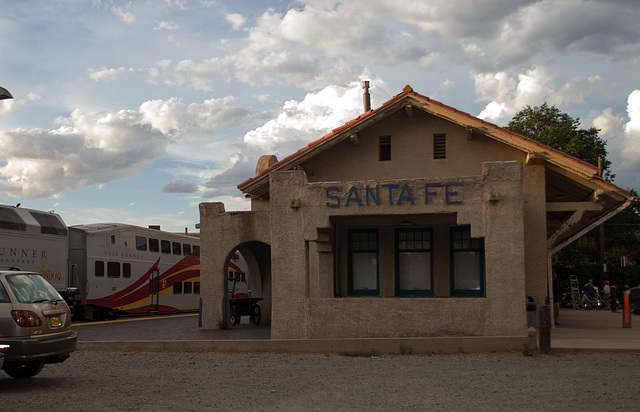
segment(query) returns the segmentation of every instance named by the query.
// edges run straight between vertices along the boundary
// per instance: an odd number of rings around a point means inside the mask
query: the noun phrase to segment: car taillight
[[[24,310],[12,310],[12,316],[17,324],[22,327],[33,327],[42,326],[42,322],[39,316],[35,312]]]

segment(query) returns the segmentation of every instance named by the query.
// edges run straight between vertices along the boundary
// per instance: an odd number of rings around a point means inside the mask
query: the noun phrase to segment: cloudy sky
[[[142,225],[159,224],[166,230],[195,232],[199,202],[224,202],[227,210],[247,210],[249,205],[235,186],[253,175],[259,155],[274,154],[280,159],[362,113],[362,80],[371,80],[373,109],[400,92],[406,83],[422,94],[503,127],[522,106],[548,103],[581,120],[583,127],[601,128],[619,187],[640,189],[640,8],[635,0],[351,0],[347,1],[211,0],[0,0],[0,83],[16,98],[0,102],[0,203],[59,212],[68,225],[111,221]]]

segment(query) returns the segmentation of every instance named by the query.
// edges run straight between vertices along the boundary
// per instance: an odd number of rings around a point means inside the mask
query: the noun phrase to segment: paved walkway
[[[252,350],[259,351],[274,347],[276,342],[271,340],[269,326],[251,324],[247,319],[230,330],[200,330],[198,326],[198,314],[185,315],[131,318],[107,322],[81,323],[72,326],[78,333],[79,349],[166,350],[209,350],[232,351],[233,347],[242,348],[244,352]],[[622,312],[613,313],[609,311],[585,311],[565,309],[560,311],[559,326],[551,330],[551,347],[553,352],[590,352],[607,351],[640,352],[640,316],[631,315],[632,328],[622,328]],[[411,344],[410,340],[399,339],[394,342],[390,340],[387,344],[392,349],[399,345]],[[298,341],[299,348],[307,348],[320,340],[314,341]],[[436,341],[455,338],[422,338]],[[491,347],[488,338],[479,344]],[[338,339],[323,345],[339,345]],[[346,340],[362,345],[362,340]]]
[[[627,351],[640,352],[640,316],[630,314],[631,328],[622,328],[623,320],[621,311],[614,313],[602,310],[582,310],[564,309],[560,311],[559,321],[560,325],[552,329],[551,336],[551,346],[553,351]]]

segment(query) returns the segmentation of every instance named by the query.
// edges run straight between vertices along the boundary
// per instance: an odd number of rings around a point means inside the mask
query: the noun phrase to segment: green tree
[[[599,130],[593,127],[586,129],[580,129],[580,123],[579,118],[574,119],[554,106],[549,106],[546,102],[541,106],[532,107],[528,105],[515,115],[506,128],[512,131],[564,152],[599,167],[599,158],[602,158],[603,177],[612,182],[615,176],[611,173],[611,163],[607,158],[606,141],[599,136]]]

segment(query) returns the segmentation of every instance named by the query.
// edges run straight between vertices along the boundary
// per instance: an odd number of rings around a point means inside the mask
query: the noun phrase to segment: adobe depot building
[[[253,297],[262,297],[262,321],[271,324],[271,339],[314,339],[444,337],[488,337],[520,340],[515,349],[521,349],[528,336],[527,295],[540,305],[546,301],[552,254],[626,207],[632,198],[629,193],[600,178],[596,167],[414,92],[410,86],[375,110],[368,109],[368,82],[364,82],[365,113],[282,160],[266,155],[259,160],[255,176],[237,186],[251,201],[251,212],[226,212],[223,203],[200,204],[202,321],[203,329],[217,329],[229,315],[226,266],[236,249],[246,258]]]

